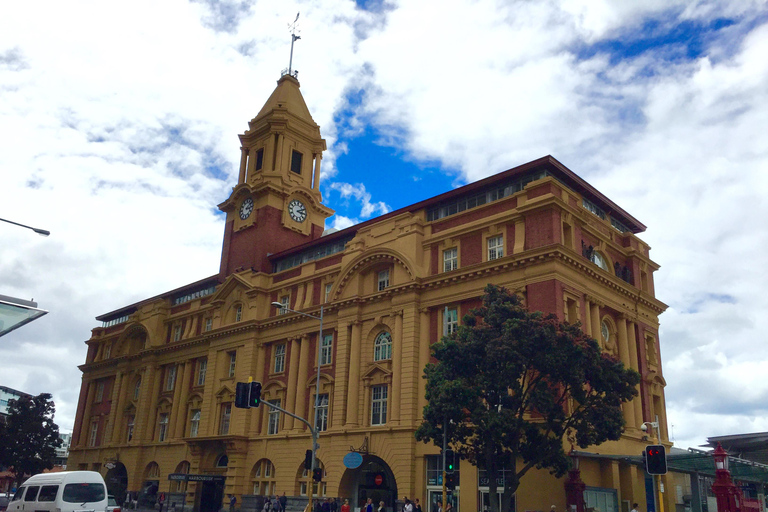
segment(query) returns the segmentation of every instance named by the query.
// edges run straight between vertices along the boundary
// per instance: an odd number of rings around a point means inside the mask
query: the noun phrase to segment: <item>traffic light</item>
[[[251,382],[249,386],[250,386],[248,402],[249,407],[259,407],[260,403],[261,387],[262,389],[261,382]]]
[[[320,482],[322,479],[322,475],[323,471],[322,468],[315,468],[313,471],[313,480],[316,482]]]
[[[458,475],[454,473],[451,473],[446,475],[446,488],[450,490],[454,490],[457,484],[457,477]]]
[[[304,468],[308,470],[312,468],[312,458],[313,460],[312,454],[313,456],[312,450],[307,450],[305,454]]]
[[[455,457],[454,451],[451,449],[447,449],[445,452],[445,469],[446,473],[452,473],[455,471],[455,467],[454,463]]]
[[[250,387],[248,383],[240,382],[236,383],[235,402],[235,408],[250,408],[249,403],[248,396],[249,398]]]
[[[667,473],[666,451],[664,445],[648,445],[645,450],[645,464],[647,473],[651,475],[662,475]]]

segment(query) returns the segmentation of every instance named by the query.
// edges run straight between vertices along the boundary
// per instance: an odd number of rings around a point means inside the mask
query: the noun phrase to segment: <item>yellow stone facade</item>
[[[423,369],[430,359],[430,346],[468,310],[477,305],[486,283],[503,285],[522,294],[530,309],[554,313],[567,322],[578,322],[607,349],[641,374],[640,396],[624,408],[627,427],[622,439],[580,452],[580,467],[590,506],[604,512],[621,512],[634,501],[647,511],[644,471],[621,456],[638,456],[648,442],[639,426],[658,417],[663,441],[668,441],[658,334],[658,316],[666,307],[654,297],[653,274],[658,267],[649,257],[649,247],[636,236],[645,227],[552,157],[545,157],[344,230],[323,234],[324,220],[334,212],[323,204],[319,185],[321,156],[326,147],[292,76],[285,75],[243,136],[239,182],[221,208],[227,215],[220,273],[99,317],[105,323],[91,332],[68,468],[101,470],[112,487],[120,481],[128,491],[159,491],[202,510],[218,510],[227,494],[235,494],[242,509],[256,508],[259,495],[284,493],[296,503],[306,494],[305,451],[311,447],[311,435],[303,423],[261,407],[249,410],[233,408],[235,385],[251,378],[262,383],[262,400],[280,400],[280,407],[306,418],[313,417],[320,340],[321,394],[327,401],[327,427],[320,433],[318,458],[324,470],[320,494],[349,499],[354,508],[364,497],[382,498],[390,512],[401,497],[419,498],[427,512],[439,491],[436,447],[414,441],[425,403]],[[565,509],[564,480],[536,470],[524,478],[516,497],[516,511]],[[477,469],[462,460],[459,485],[452,499],[462,512],[482,511],[487,484]],[[169,481],[169,474],[220,476],[225,483]],[[319,321],[271,306],[276,301],[309,315],[323,315],[323,338],[318,340]],[[363,455],[362,467],[347,469],[342,460],[353,448]]]

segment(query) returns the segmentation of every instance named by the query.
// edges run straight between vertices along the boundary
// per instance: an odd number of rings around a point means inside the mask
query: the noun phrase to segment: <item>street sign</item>
[[[344,456],[343,461],[344,466],[349,469],[355,469],[361,466],[363,461],[363,458],[361,454],[357,452],[349,452]]]

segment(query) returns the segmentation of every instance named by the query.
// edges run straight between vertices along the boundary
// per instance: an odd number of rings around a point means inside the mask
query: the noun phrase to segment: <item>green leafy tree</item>
[[[12,468],[16,476],[17,484],[21,484],[25,475],[33,475],[52,468],[56,448],[61,445],[58,426],[54,422],[55,406],[51,394],[43,393],[33,397],[25,397],[9,401],[8,412],[5,425],[0,425],[0,466],[7,466]]]
[[[442,446],[444,427],[450,447],[472,464],[487,471],[491,507],[494,512],[508,512],[521,478],[533,468],[546,469],[559,478],[569,469],[569,458],[564,449],[566,440],[582,448],[620,438],[624,425],[621,404],[637,395],[638,373],[625,367],[613,356],[601,350],[597,342],[582,332],[579,325],[562,323],[553,315],[527,311],[518,297],[502,287],[487,285],[482,307],[470,311],[457,331],[432,346],[437,363],[429,363],[425,369],[427,404],[424,410],[425,420],[415,433],[416,439]],[[497,496],[497,480],[504,474],[505,484],[500,504]]]

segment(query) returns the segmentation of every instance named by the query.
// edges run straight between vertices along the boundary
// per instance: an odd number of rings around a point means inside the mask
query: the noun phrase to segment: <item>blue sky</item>
[[[0,356],[6,362],[0,384],[35,393],[53,390],[62,429],[72,428],[87,340],[97,315],[217,273],[224,222],[215,206],[228,197],[240,162],[238,138],[272,91],[290,55],[289,23],[301,12],[294,60],[305,100],[329,145],[323,159],[322,191],[325,203],[337,212],[326,227],[345,227],[549,154],[555,157],[649,227],[640,237],[652,246],[652,258],[662,266],[655,276],[657,297],[670,306],[661,318],[661,342],[670,430],[678,447],[697,446],[709,435],[768,430],[767,385],[758,376],[768,372],[767,274],[759,262],[768,247],[766,188],[768,181],[768,9],[765,1],[662,0],[430,1],[237,1],[137,0],[128,4],[44,1],[40,3],[15,3],[0,24],[0,217],[51,230],[49,239],[10,225],[0,225],[0,294],[36,299],[49,315],[1,339]]]

